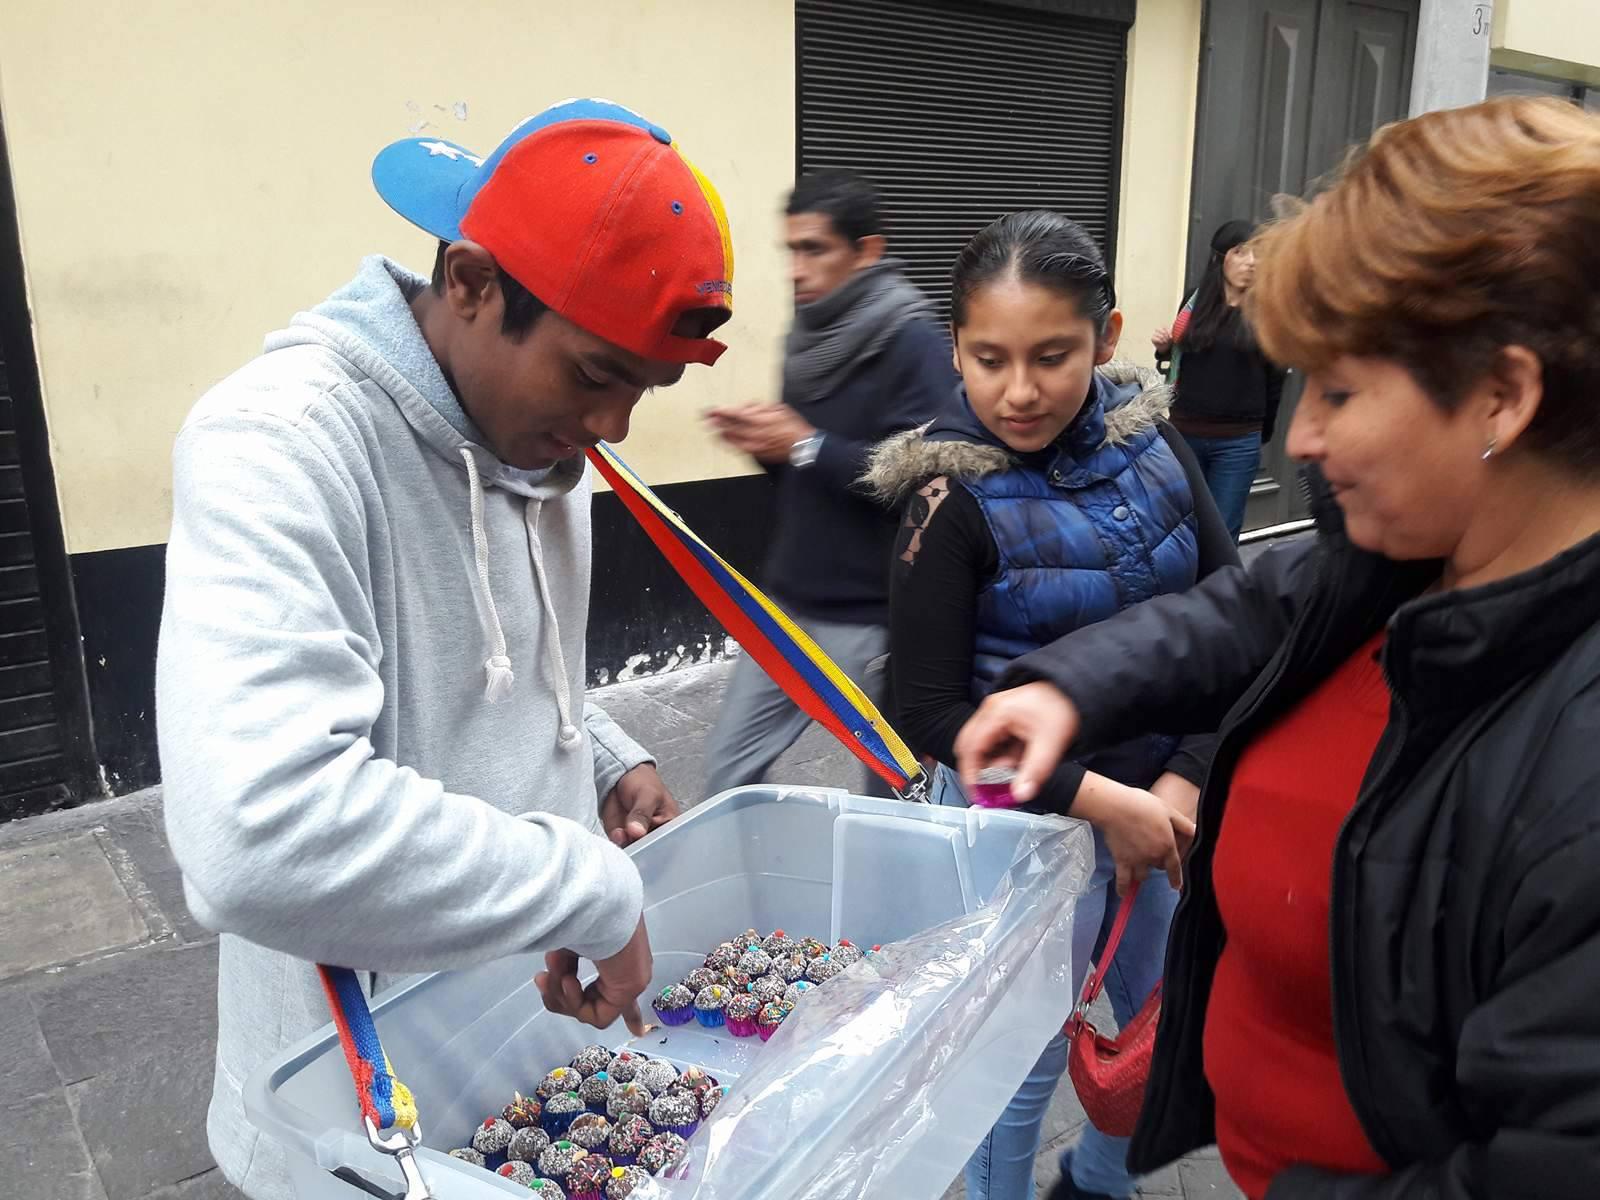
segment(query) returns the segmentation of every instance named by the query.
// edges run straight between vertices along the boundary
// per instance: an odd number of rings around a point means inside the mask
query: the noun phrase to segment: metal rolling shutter
[[[1002,213],[1025,208],[1054,208],[1084,223],[1111,256],[1114,250],[1127,26],[1122,20],[1087,18],[1055,10],[1074,7],[1072,0],[1038,0],[1026,6],[940,0],[797,0],[798,164],[800,174],[824,168],[850,168],[874,180],[885,193],[890,252],[908,261],[912,278],[943,307],[948,298],[950,269],[961,246],[981,227]],[[1089,7],[1108,14],[1131,13],[1132,6],[1103,0]]]
[[[65,799],[69,774],[60,723],[28,506],[25,496],[11,394],[4,361],[0,356],[0,820],[9,807],[7,800],[28,793],[49,795],[51,803]]]

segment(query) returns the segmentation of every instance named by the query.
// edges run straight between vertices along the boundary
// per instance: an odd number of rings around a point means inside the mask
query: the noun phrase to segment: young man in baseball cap
[[[312,963],[354,966],[382,987],[384,975],[451,968],[534,949],[551,950],[540,984],[549,1006],[603,1027],[621,1015],[633,1022],[652,971],[638,873],[620,848],[678,813],[649,756],[583,696],[590,560],[588,445],[622,439],[641,395],[722,354],[709,334],[731,314],[732,247],[719,197],[660,128],[614,103],[578,99],[528,119],[487,160],[437,138],[401,141],[377,155],[372,179],[386,203],[440,240],[431,282],[376,256],[344,288],[267,339],[264,353],[203,396],[176,440],[173,524],[158,664],[158,719],[168,828],[192,912],[221,937],[218,1058],[208,1137],[227,1179],[256,1200],[291,1196],[285,1153],[246,1122],[239,1089],[257,1065],[329,1019]],[[578,955],[595,961],[600,977],[585,990],[576,979]]]

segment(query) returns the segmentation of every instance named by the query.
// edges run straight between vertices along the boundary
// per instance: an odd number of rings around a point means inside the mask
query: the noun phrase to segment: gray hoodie
[[[388,974],[453,968],[532,948],[567,947],[593,959],[620,951],[640,919],[643,890],[630,858],[599,835],[598,803],[625,771],[650,758],[582,695],[590,572],[590,480],[582,458],[533,474],[499,463],[459,407],[407,306],[425,281],[374,257],[346,287],[266,340],[265,353],[203,396],[179,434],[174,451],[174,512],[157,670],[157,709],[168,831],[195,918],[222,933],[216,1081],[207,1132],[227,1179],[258,1200],[290,1196],[282,1151],[246,1124],[239,1087],[261,1062],[330,1019],[311,964],[318,961]]]

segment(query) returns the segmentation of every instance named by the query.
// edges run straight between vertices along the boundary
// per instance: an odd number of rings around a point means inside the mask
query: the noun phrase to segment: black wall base
[[[155,655],[164,588],[164,544],[71,556],[97,754],[112,794],[122,794],[160,782],[155,726]],[[669,566],[613,493],[596,494],[592,510],[594,547],[593,578],[588,634],[588,682],[591,687],[615,681],[625,670],[630,677],[656,673],[723,645],[723,632]],[[744,574],[754,577],[763,558],[772,517],[773,489],[765,474],[663,486],[656,491],[695,531]]]

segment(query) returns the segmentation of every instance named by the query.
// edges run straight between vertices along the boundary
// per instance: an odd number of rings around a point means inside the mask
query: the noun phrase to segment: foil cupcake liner
[[[690,1006],[674,1010],[666,1010],[652,1004],[653,1009],[664,1025],[672,1026],[681,1026],[686,1024],[695,1017],[695,1009]]]

